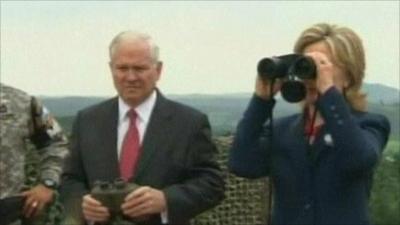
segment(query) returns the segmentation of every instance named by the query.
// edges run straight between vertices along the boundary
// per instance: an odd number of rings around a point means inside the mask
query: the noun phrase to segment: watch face
[[[56,184],[55,183],[54,181],[49,179],[45,179],[43,182],[46,187],[49,187],[54,188]]]

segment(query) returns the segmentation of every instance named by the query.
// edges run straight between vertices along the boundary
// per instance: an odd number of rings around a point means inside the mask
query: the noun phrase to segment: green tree
[[[396,225],[400,224],[400,150],[400,142],[396,140],[390,140],[386,148],[381,161],[377,169],[374,178],[374,182],[370,202],[370,209],[371,211],[373,224],[380,225]]]

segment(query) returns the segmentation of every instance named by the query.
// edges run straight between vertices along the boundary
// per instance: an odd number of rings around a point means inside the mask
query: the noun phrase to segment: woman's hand
[[[334,81],[335,77],[336,67],[326,55],[321,52],[311,52],[304,54],[306,55],[313,58],[314,62],[316,65],[317,72],[316,83],[316,87],[319,93],[321,94],[325,93],[328,89],[335,85]]]
[[[257,76],[256,81],[255,90],[255,94],[259,97],[265,100],[268,100],[272,98],[280,89],[282,85],[282,83],[278,78],[273,84],[272,96],[271,95],[271,87],[272,81],[268,79],[265,79],[259,76]]]

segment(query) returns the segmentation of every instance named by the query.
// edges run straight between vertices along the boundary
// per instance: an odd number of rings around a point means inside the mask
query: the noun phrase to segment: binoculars
[[[305,98],[306,94],[306,88],[301,80],[308,79],[315,79],[317,75],[316,65],[313,59],[310,57],[299,54],[288,54],[284,55],[275,57],[264,58],[260,60],[257,67],[258,75],[263,78],[271,80],[278,79],[284,80],[281,89],[281,93],[283,98],[287,101],[293,103],[298,102]]]
[[[311,57],[298,54],[289,54],[287,55],[278,56],[276,57],[264,58],[259,61],[257,69],[260,76],[270,79],[280,78],[284,78],[288,76],[295,76],[300,79],[316,79],[316,66],[313,59]]]
[[[113,182],[108,182],[96,181],[91,191],[91,194],[93,198],[99,201],[113,213],[119,213],[121,210],[121,206],[124,201],[125,197],[130,193],[140,187],[139,185],[132,183],[128,183],[121,179],[118,179]]]

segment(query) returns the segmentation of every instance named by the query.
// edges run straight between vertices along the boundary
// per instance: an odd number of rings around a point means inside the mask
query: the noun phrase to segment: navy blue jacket
[[[368,214],[368,199],[372,181],[372,173],[386,144],[390,130],[390,126],[387,119],[381,115],[352,111],[343,96],[333,87],[317,100],[316,106],[324,119],[325,123],[317,135],[313,145],[308,145],[304,130],[304,120],[302,114],[296,114],[273,121],[273,136],[266,124],[271,110],[275,104],[274,100],[266,101],[256,96],[252,98],[248,108],[239,124],[229,159],[229,167],[232,172],[242,177],[255,178],[270,176],[274,185],[273,224],[341,225],[370,224]]]

